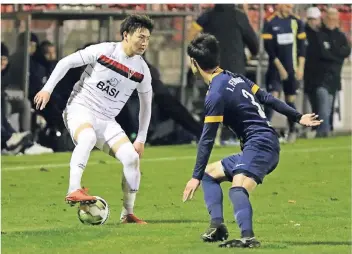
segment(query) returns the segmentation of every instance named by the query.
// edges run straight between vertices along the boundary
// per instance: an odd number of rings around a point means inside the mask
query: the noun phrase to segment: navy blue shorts
[[[275,79],[267,78],[266,82],[266,86],[267,92],[280,92],[283,90],[285,95],[296,95],[297,91],[299,87],[299,83],[295,78],[293,74],[290,74],[287,80],[282,81],[279,79]]]
[[[237,174],[243,174],[254,179],[258,185],[262,183],[265,176],[272,172],[277,166],[279,161],[279,152],[274,149],[270,151],[266,149],[261,149],[257,147],[249,146],[246,146],[241,153],[224,158],[221,162],[224,169],[225,174],[228,180],[232,182],[233,176]]]

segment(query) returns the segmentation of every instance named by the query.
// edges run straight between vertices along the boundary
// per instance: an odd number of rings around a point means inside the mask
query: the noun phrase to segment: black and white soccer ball
[[[105,223],[109,217],[110,212],[108,204],[104,199],[98,196],[94,196],[98,199],[95,203],[91,204],[81,204],[78,208],[78,217],[80,221],[84,224],[93,225],[101,225]]]

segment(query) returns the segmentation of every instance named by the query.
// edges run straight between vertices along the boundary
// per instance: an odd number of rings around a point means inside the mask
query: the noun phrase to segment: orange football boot
[[[88,189],[83,187],[83,188],[77,190],[72,192],[65,197],[65,201],[72,206],[73,206],[78,202],[86,204],[93,203],[95,203],[97,199],[95,197],[88,194]]]
[[[121,223],[124,224],[131,223],[142,224],[146,224],[148,223],[141,219],[140,219],[133,214],[129,214],[124,216],[121,218]]]

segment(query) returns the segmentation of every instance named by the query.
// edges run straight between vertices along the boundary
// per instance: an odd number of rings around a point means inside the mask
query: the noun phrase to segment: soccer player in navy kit
[[[298,82],[302,80],[303,76],[305,60],[305,45],[306,35],[303,22],[296,16],[292,14],[293,4],[278,4],[278,11],[268,18],[265,23],[262,36],[264,40],[264,46],[266,51],[269,56],[269,64],[266,75],[266,81],[267,91],[271,93],[274,97],[278,98],[279,94],[283,88],[286,103],[295,109],[296,90],[298,89]],[[289,127],[288,142],[294,142],[296,138],[295,123],[292,119],[288,119]],[[270,122],[273,114],[272,108],[268,106],[264,109]]]
[[[204,197],[211,219],[210,227],[202,236],[203,241],[210,242],[228,239],[228,232],[223,220],[223,197],[220,183],[225,180],[233,182],[228,194],[233,204],[235,218],[241,230],[241,238],[222,243],[219,247],[257,247],[261,244],[255,239],[252,224],[252,209],[249,199],[249,193],[254,190],[257,184],[261,184],[265,176],[275,169],[279,161],[280,148],[277,134],[271,126],[260,104],[270,105],[274,109],[296,122],[306,126],[315,126],[321,123],[315,114],[309,114],[303,115],[285,103],[275,98],[270,94],[260,89],[258,85],[241,75],[222,70],[219,66],[219,47],[218,42],[214,36],[207,34],[202,34],[191,42],[188,48],[188,54],[191,59],[191,65],[193,72],[199,74],[209,86],[205,101],[205,121],[201,138],[198,145],[198,150],[196,163],[191,180],[187,183],[183,195],[184,202],[192,198],[201,181],[204,193]],[[242,152],[211,164],[207,165],[218,127],[221,122],[235,132],[242,142]]]

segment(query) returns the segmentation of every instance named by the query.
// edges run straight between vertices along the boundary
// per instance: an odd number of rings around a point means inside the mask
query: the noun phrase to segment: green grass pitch
[[[200,188],[192,201],[187,203],[182,203],[182,193],[186,183],[190,179],[195,160],[196,146],[153,147],[147,148],[141,163],[142,181],[135,208],[136,215],[146,220],[149,225],[122,225],[118,223],[121,207],[121,180],[122,166],[112,158],[98,151],[92,153],[83,178],[83,185],[89,187],[91,195],[99,195],[107,200],[111,209],[111,216],[104,226],[89,226],[81,224],[77,217],[77,208],[72,208],[65,204],[64,197],[67,191],[70,153],[62,153],[38,156],[2,157],[2,226],[1,231],[2,253],[46,253],[121,253],[126,254],[141,253],[145,254],[168,253],[180,254],[187,253],[198,254],[209,253],[297,253],[301,254],[322,253],[346,254],[351,252],[351,136],[330,139],[300,140],[294,145],[283,145],[279,166],[272,174],[266,177],[263,185],[259,186],[251,196],[254,213],[254,230],[262,245],[260,249],[251,250],[241,249],[219,249],[216,244],[207,244],[200,241],[200,235],[207,228],[209,219],[203,200],[202,190]],[[230,232],[230,238],[239,237],[239,231],[234,221],[231,204],[228,197],[229,183],[223,183],[225,220]],[[236,147],[215,148],[214,147],[211,162],[240,150]]]

